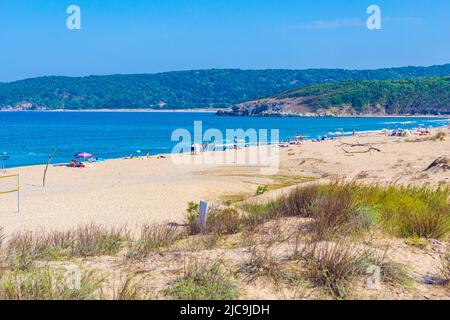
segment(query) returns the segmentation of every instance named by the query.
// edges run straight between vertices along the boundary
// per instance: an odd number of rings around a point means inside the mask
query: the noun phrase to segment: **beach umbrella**
[[[85,152],[80,152],[82,153],[78,153],[74,155],[76,157],[74,158],[78,158],[87,159],[93,157],[93,155],[89,153]]]

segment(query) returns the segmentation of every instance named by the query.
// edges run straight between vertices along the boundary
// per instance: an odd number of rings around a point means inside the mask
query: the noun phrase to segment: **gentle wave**
[[[380,124],[410,124],[417,123],[417,121],[395,121],[391,122],[383,122]]]

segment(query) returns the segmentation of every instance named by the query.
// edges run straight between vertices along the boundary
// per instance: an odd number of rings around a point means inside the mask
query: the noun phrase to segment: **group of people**
[[[201,143],[192,143],[191,146],[191,155],[200,154],[198,153],[209,151],[216,151],[216,143],[214,142],[210,144],[208,143],[199,144]],[[225,145],[223,150],[226,150],[226,146]]]
[[[197,143],[192,143],[191,146],[191,155],[199,154],[199,153],[203,152],[212,151],[216,151],[218,150],[218,146],[217,146],[215,141],[211,143],[201,143],[203,144]],[[239,149],[239,142],[244,142],[244,140],[239,140],[236,136],[234,139],[233,145],[233,149],[235,150]],[[227,144],[224,143],[219,150],[226,151],[228,147],[227,148]],[[245,147],[247,147],[250,145],[247,143],[245,143]]]
[[[68,165],[68,167],[79,168],[84,168],[85,166],[82,162],[75,160],[71,160]]]

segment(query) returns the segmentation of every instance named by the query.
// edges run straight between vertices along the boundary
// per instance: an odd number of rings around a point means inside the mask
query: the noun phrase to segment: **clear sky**
[[[192,0],[0,0],[0,82],[46,75],[62,75],[75,76],[97,74],[132,73],[149,73],[178,70],[217,68],[238,68],[249,69],[282,68],[298,69],[309,68],[373,68],[412,65],[428,65],[450,63],[450,0],[444,0]],[[382,30],[370,30],[366,28],[367,6],[377,4],[382,9]],[[81,8],[81,30],[68,30],[66,26],[67,7],[74,4]]]

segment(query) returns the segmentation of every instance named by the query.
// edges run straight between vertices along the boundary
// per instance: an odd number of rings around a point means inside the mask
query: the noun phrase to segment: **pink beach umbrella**
[[[89,153],[85,152],[80,152],[82,153],[78,153],[74,155],[76,157],[74,158],[78,158],[87,159],[93,157],[93,155]]]

